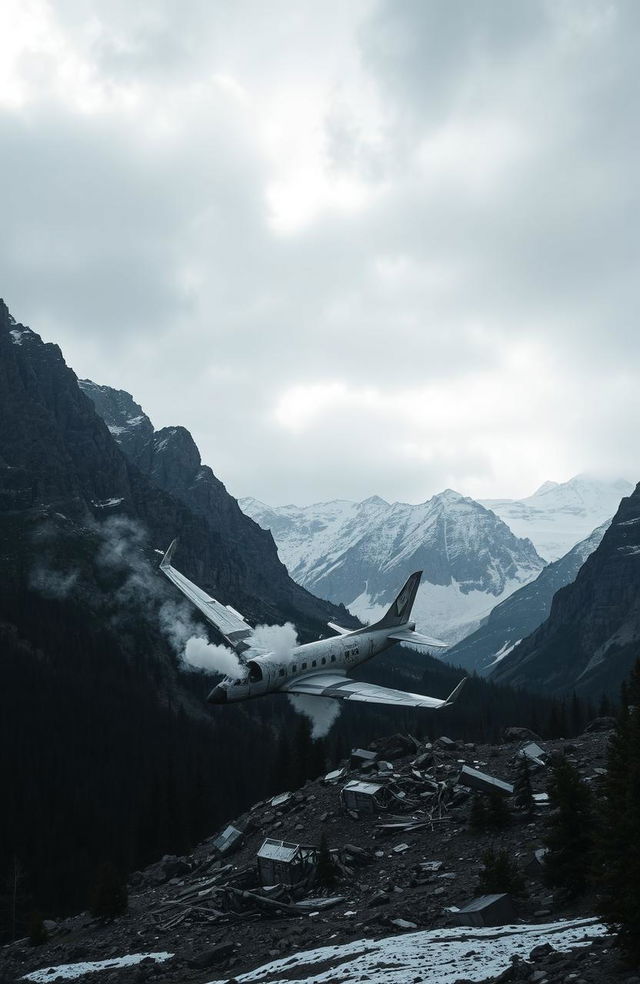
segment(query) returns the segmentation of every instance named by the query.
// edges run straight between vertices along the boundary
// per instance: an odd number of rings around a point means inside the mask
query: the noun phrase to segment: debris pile
[[[85,915],[57,923],[44,948],[6,947],[0,961],[10,961],[14,976],[81,956],[102,958],[129,952],[160,950],[172,953],[171,970],[154,965],[152,977],[198,982],[212,979],[209,967],[232,977],[260,963],[313,946],[456,925],[498,925],[518,917],[533,921],[574,915],[568,905],[556,901],[544,884],[544,834],[548,808],[545,765],[555,753],[564,752],[588,781],[598,781],[605,764],[607,732],[595,730],[571,741],[545,742],[529,733],[512,736],[504,745],[478,745],[444,738],[424,743],[400,734],[357,750],[322,778],[259,802],[227,824],[185,858],[167,857],[129,879],[129,913],[107,925]],[[516,904],[507,894],[479,897],[478,883],[482,854],[497,842],[517,864],[526,882],[526,896]],[[475,831],[471,822],[475,801],[498,796],[512,821],[500,831]],[[530,763],[534,806],[526,815],[514,807],[513,785],[524,757]],[[331,870],[320,877],[322,842]],[[145,979],[145,965],[139,966],[135,983]]]

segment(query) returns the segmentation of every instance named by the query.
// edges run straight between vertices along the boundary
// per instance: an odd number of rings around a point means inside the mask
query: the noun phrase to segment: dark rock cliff
[[[116,440],[123,436],[111,432],[67,365],[58,346],[44,343],[36,333],[14,321],[4,303],[0,303],[0,510],[48,509],[80,522],[101,521],[117,513],[143,523],[151,546],[165,547],[175,535],[181,539],[177,561],[187,574],[221,599],[243,610],[250,619],[276,622],[294,618],[303,631],[316,632],[328,620],[347,616],[335,606],[312,596],[289,578],[270,535],[246,517],[209,468],[201,466],[196,446],[184,428],[170,428],[156,436],[143,412],[138,432],[129,428],[121,450]],[[112,402],[123,404],[125,394],[112,391]]]
[[[237,592],[235,599],[225,598],[248,615],[263,618],[252,599],[243,600],[239,595],[259,597],[272,622],[290,617],[299,624],[316,619],[320,623],[336,618],[356,624],[345,610],[315,598],[291,579],[280,560],[271,534],[245,515],[209,466],[202,464],[199,451],[189,431],[180,426],[164,428],[156,432],[149,418],[129,394],[84,379],[79,386],[92,401],[112,435],[130,463],[156,493],[164,493],[187,508],[192,516],[205,523],[208,531],[219,539],[218,557],[214,556],[206,570],[200,565],[200,582],[207,588],[207,580],[225,559],[235,561],[235,570],[229,564],[223,576],[217,578],[219,593],[224,593],[225,586],[232,583]],[[197,565],[195,555],[190,561]]]
[[[617,513],[598,547],[585,562],[574,582],[558,591],[554,597],[549,617],[536,631],[517,646],[494,671],[491,678],[497,682],[540,689],[557,694],[573,690],[587,694],[595,694],[604,691],[615,694],[640,652],[640,484],[631,495],[623,499]]]
[[[516,591],[492,610],[483,624],[474,632],[447,651],[446,657],[451,663],[485,675],[491,672],[516,644],[528,636],[548,617],[555,593],[574,580],[585,560],[599,545],[608,525],[606,522],[584,540],[577,544],[563,557],[544,568],[537,578]]]

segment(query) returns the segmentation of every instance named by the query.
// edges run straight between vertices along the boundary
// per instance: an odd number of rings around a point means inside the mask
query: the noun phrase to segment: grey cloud
[[[206,460],[234,492],[276,502],[337,496],[423,499],[446,485],[487,495],[514,492],[507,452],[498,472],[479,429],[480,379],[505,418],[495,423],[497,445],[511,446],[513,423],[511,353],[520,342],[545,356],[530,372],[551,372],[561,392],[545,400],[522,386],[518,399],[531,418],[529,462],[547,444],[548,456],[531,466],[531,481],[570,477],[550,472],[560,460],[576,471],[624,464],[635,452],[636,404],[617,400],[610,384],[620,373],[637,381],[637,255],[638,77],[635,68],[640,12],[634,3],[389,2],[355,5],[188,4],[74,3],[56,4],[59,27],[105,87],[143,87],[142,108],[84,113],[48,90],[47,81],[25,109],[0,111],[3,164],[3,292],[16,316],[61,345],[78,374],[131,390],[158,426],[180,422],[192,430]],[[283,236],[270,225],[267,194],[281,161],[266,151],[258,114],[263,88],[275,101],[309,91],[309,114],[315,85],[323,85],[324,161],[328,181],[359,181],[367,199],[353,210],[325,206],[306,224]],[[398,444],[422,437],[413,420],[362,409],[338,412],[330,407],[300,435],[274,423],[273,411],[284,391],[333,381],[397,395],[450,382],[467,412],[468,435],[442,422],[440,440],[426,457],[399,455]],[[247,101],[210,82],[215,74],[232,77],[247,92]],[[372,86],[371,102],[360,113],[365,81]],[[290,125],[305,125],[304,111]]]

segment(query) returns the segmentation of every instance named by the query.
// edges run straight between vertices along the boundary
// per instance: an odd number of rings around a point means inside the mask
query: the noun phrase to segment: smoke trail
[[[307,717],[312,727],[311,736],[314,740],[326,736],[339,716],[341,711],[340,702],[332,698],[289,694],[289,700],[295,711]]]
[[[187,640],[184,651],[184,660],[189,668],[202,669],[209,673],[220,674],[238,679],[246,677],[246,668],[240,661],[235,652],[225,646],[212,644],[200,636],[193,636]]]
[[[67,598],[71,594],[79,576],[79,571],[69,571],[65,572],[53,570],[40,563],[31,573],[29,579],[30,587],[46,597],[61,600]]]
[[[282,625],[259,625],[255,627],[251,635],[247,641],[250,647],[254,647],[272,653],[281,658],[287,657],[298,644],[298,636],[294,625],[290,621]]]

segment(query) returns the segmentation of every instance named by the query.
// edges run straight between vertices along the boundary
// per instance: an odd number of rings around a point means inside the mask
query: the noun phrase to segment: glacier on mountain
[[[550,562],[561,558],[576,544],[588,536],[596,528],[615,514],[622,498],[633,491],[634,485],[625,479],[607,480],[580,474],[563,483],[546,482],[533,494],[520,500],[506,499],[483,499],[481,503],[501,517],[518,537],[527,537],[532,541],[540,555]]]
[[[254,499],[240,499],[241,508],[264,528],[270,529],[291,576],[313,593],[344,604],[363,621],[372,622],[385,610],[410,572],[420,568],[424,573],[414,608],[417,629],[436,634],[451,645],[472,631],[489,613],[495,605],[538,575],[544,564],[529,540],[519,538],[492,512],[471,499],[449,489],[420,504],[389,503],[377,496],[358,502],[338,500],[301,507],[290,505],[272,508]]]

